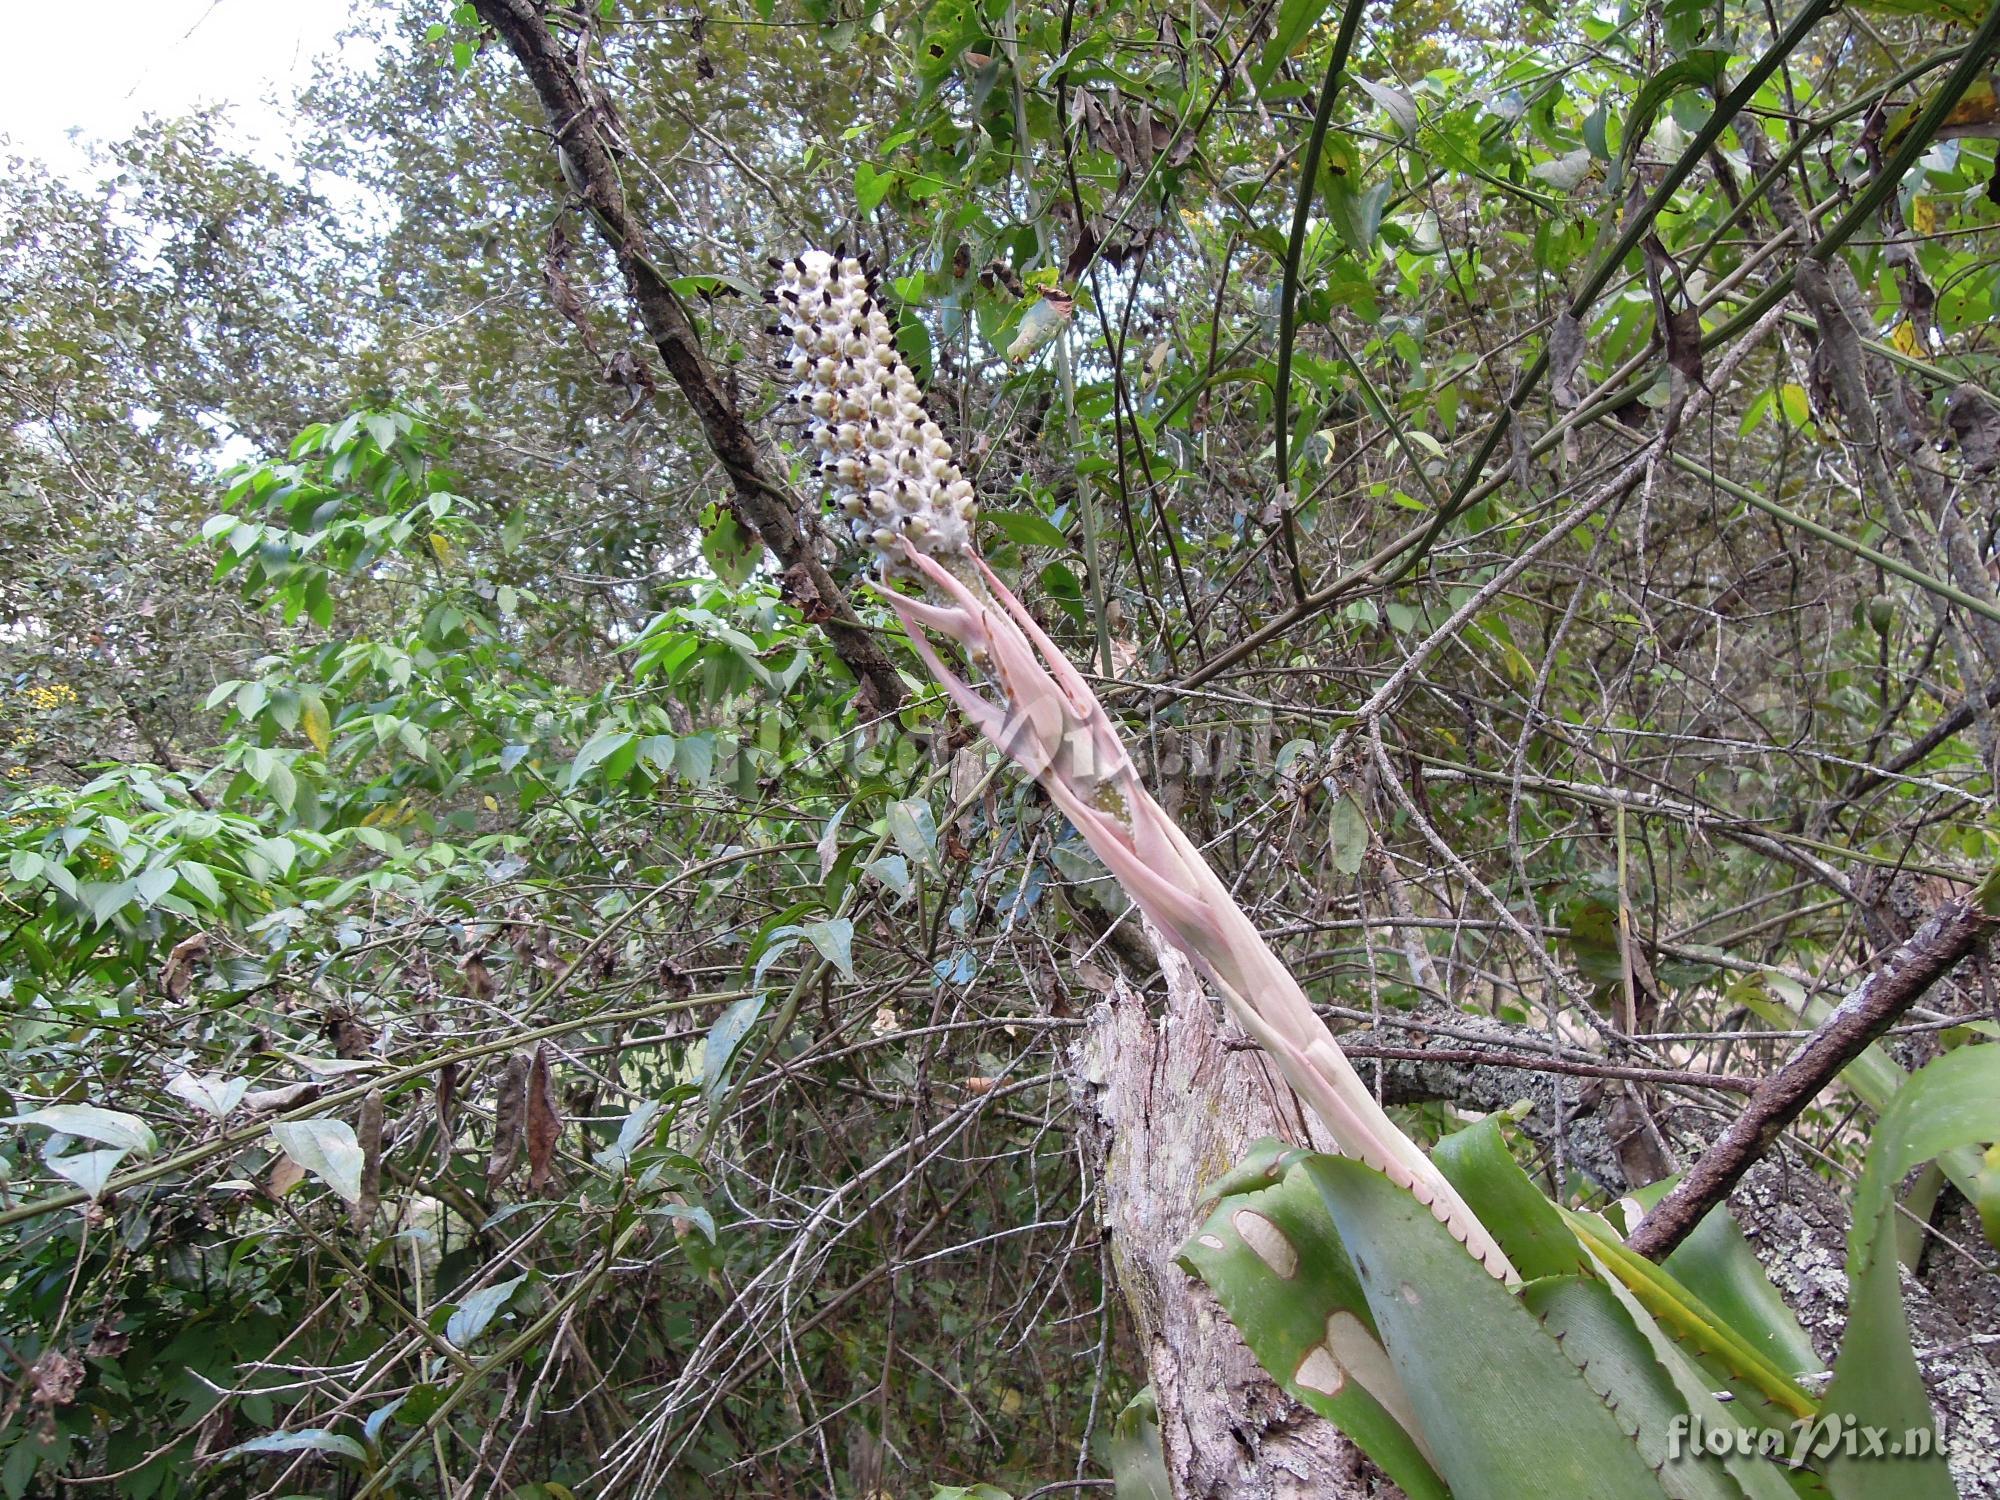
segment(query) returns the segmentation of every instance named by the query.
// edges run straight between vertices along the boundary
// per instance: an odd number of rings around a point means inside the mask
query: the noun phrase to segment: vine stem
[[[1309,597],[1298,550],[1293,507],[1289,449],[1291,371],[1296,333],[1296,309],[1303,244],[1316,191],[1320,160],[1332,113],[1364,8],[1364,0],[1348,0],[1334,44],[1301,163],[1300,176],[1283,270],[1274,399],[1274,465],[1279,485],[1280,533],[1290,571],[1295,600],[1302,605]]]

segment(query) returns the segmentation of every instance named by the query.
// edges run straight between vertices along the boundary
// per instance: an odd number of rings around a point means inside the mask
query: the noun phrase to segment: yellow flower
[[[44,711],[51,711],[60,707],[78,702],[79,698],[75,690],[66,683],[35,684],[25,690],[24,694],[31,706]]]

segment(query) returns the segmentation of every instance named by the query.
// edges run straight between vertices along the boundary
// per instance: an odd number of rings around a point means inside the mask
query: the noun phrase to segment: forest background
[[[216,114],[150,119],[78,173],[15,157],[0,187],[0,991],[8,1003],[0,1492],[455,1494],[926,1494],[928,1485],[1107,1490],[1157,1355],[1145,1298],[1197,1294],[1168,1264],[1121,1263],[1120,1214],[1190,1226],[1218,1159],[1121,1202],[1115,1121],[1098,1096],[1107,996],[1160,994],[1160,957],[1075,832],[953,716],[864,582],[771,373],[766,258],[839,242],[873,252],[902,349],[982,493],[984,550],[1123,718],[1153,783],[1418,1135],[1527,1099],[1519,1157],[1557,1198],[1597,1206],[1688,1166],[1808,1029],[1993,868],[2000,607],[1995,595],[1995,14],[1968,3],[1397,4],[760,0],[714,5],[357,4],[351,40],[284,109],[284,160],[246,151]],[[1866,1075],[1813,1095],[1775,1156],[1791,1206],[1839,1207],[1901,1070],[1993,1036],[1995,985],[1978,960],[1911,998]],[[1992,1255],[1963,1193],[1932,1174],[1904,1202],[1943,1412],[1994,1411]],[[550,90],[570,89],[611,164],[613,192],[550,129]],[[1965,1494],[2000,1479],[1955,1455]]]

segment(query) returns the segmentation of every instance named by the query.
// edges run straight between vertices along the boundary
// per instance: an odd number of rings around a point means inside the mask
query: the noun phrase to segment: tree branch
[[[684,303],[644,252],[602,124],[608,115],[587,87],[532,0],[475,0],[475,9],[507,45],[524,70],[549,119],[566,178],[577,186],[594,225],[617,257],[633,305],[674,380],[694,410],[708,445],[730,476],[737,514],[759,534],[781,565],[784,596],[825,629],[839,657],[872,694],[874,709],[893,712],[904,697],[901,678],[877,640],[858,619],[846,594],[818,560],[798,525],[794,498],[781,478],[772,478],[729,389],[710,362]]]
[[[1725,1199],[1748,1169],[1770,1149],[1782,1132],[1839,1072],[1985,939],[1996,921],[1981,899],[1984,892],[1943,903],[1911,938],[1892,953],[1885,964],[1855,988],[1780,1069],[1761,1084],[1733,1125],[1703,1154],[1680,1184],[1648,1214],[1627,1240],[1628,1248],[1656,1260],[1663,1259],[1695,1228],[1707,1211]]]
[[[1701,1071],[1585,1063],[1544,1054],[1469,1048],[1405,1046],[1353,1041],[1342,1035],[1339,1045],[1352,1058],[1509,1069],[1538,1073],[1559,1073],[1569,1076],[1706,1088],[1746,1094],[1754,1093],[1758,1081],[1745,1077]],[[1247,1050],[1257,1046],[1252,1040],[1229,1042],[1231,1050]]]

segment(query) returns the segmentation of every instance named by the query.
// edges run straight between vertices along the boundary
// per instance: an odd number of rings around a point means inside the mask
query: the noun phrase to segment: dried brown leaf
[[[1690,306],[1669,312],[1664,323],[1668,365],[1692,387],[1701,385],[1703,380],[1702,330],[1698,311]]]
[[[27,1373],[32,1401],[37,1406],[50,1409],[68,1405],[75,1399],[87,1369],[81,1361],[59,1348],[51,1348],[44,1351]]]
[[[170,1002],[178,1002],[184,998],[189,988],[195,967],[207,957],[209,942],[207,934],[195,933],[174,946],[159,976],[160,987]]]
[[[1968,383],[1957,387],[1947,399],[1944,410],[1945,420],[1956,440],[1967,468],[1974,474],[1988,474],[2000,465],[2000,411],[1989,396],[1976,384]]]
[[[375,1037],[373,1031],[352,1014],[335,1013],[328,1016],[323,1033],[332,1042],[336,1058],[344,1060],[363,1060],[369,1057]]]
[[[991,289],[996,283],[1017,298],[1025,298],[1026,288],[1017,272],[1003,259],[994,258],[983,268],[980,277],[983,284]]]
[[[495,1137],[487,1168],[488,1189],[497,1189],[511,1173],[520,1151],[526,1115],[528,1079],[531,1063],[526,1053],[509,1056],[504,1066],[498,1088],[495,1106]]]
[[[1702,331],[1698,312],[1688,299],[1685,276],[1656,234],[1648,234],[1642,244],[1647,278],[1666,351],[1666,363],[1679,379],[1676,384],[1679,400],[1685,402],[1688,390],[1703,383]],[[1664,272],[1674,272],[1674,286],[1671,293],[1665,284]]]
[[[550,1052],[545,1042],[536,1048],[526,1081],[526,1141],[532,1191],[542,1192],[550,1180],[562,1128],[562,1119],[553,1081]]]
[[[694,991],[692,977],[670,956],[661,958],[657,967],[657,977],[662,992],[668,999],[685,999],[691,997]]]
[[[454,1062],[447,1062],[440,1067],[435,1088],[435,1104],[438,1128],[438,1155],[440,1171],[449,1171],[454,1144],[454,1120],[458,1074],[458,1065]]]
[[[1890,247],[1886,260],[1895,271],[1904,318],[1917,331],[1919,346],[1927,346],[1934,329],[1937,295],[1935,289],[1924,273],[1912,243],[1907,240],[1899,240]]]
[[[1099,249],[1099,240],[1093,227],[1086,221],[1064,266],[1064,279],[1073,282],[1089,265]]]
[[[460,962],[459,971],[467,993],[474,1000],[482,1003],[490,1001],[494,996],[495,988],[491,973],[485,961],[485,951],[482,947],[470,953]]]
[[[594,356],[598,354],[598,341],[585,304],[567,273],[572,245],[564,220],[559,218],[551,226],[542,268],[545,287],[557,312],[577,329],[582,342]]]
[[[277,1088],[247,1091],[241,1100],[242,1107],[250,1113],[273,1113],[301,1106],[315,1100],[320,1092],[320,1085],[310,1080]]]
[[[833,608],[822,595],[805,562],[801,560],[788,567],[780,577],[781,592],[786,601],[798,608],[807,623],[820,624],[833,617]]]
[[[1573,409],[1580,403],[1581,395],[1575,383],[1586,348],[1581,322],[1566,310],[1557,319],[1550,337],[1551,397],[1555,406],[1563,411]]]
[[[628,421],[656,397],[657,388],[648,364],[628,350],[620,350],[604,365],[603,378],[606,384],[623,389],[628,397],[628,405],[618,416],[620,422]]]
[[[281,1154],[273,1161],[266,1180],[266,1188],[272,1198],[282,1198],[304,1180],[304,1169],[288,1155]]]

